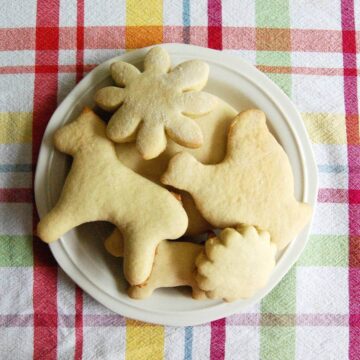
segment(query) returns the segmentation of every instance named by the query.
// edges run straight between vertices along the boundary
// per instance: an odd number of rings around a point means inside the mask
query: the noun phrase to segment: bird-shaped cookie
[[[165,173],[162,178],[163,183],[188,192],[192,195],[197,207],[207,221],[214,226],[221,228],[232,227],[242,224],[253,225],[270,233],[272,242],[276,244],[279,249],[283,249],[294,238],[307,222],[311,214],[311,207],[304,203],[298,202],[294,196],[294,181],[291,166],[286,153],[267,128],[265,114],[259,110],[249,110],[239,114],[231,125],[228,136],[227,153],[223,161],[215,165],[203,165],[192,156],[185,152],[175,155],[171,160]]]

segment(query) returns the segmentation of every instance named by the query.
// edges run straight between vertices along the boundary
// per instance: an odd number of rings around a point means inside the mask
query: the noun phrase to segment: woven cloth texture
[[[313,360],[327,359],[360,359],[360,156],[359,133],[359,72],[357,64],[357,52],[360,48],[360,0],[314,0],[127,0],[0,0],[0,178],[0,358],[4,360],[31,359],[212,359]],[[129,49],[170,42],[187,43],[218,49],[249,61],[281,87],[297,106],[301,113],[313,146],[319,173],[319,191],[310,240],[301,258],[275,289],[255,307],[221,320],[195,327],[173,327],[149,325],[127,319],[108,310],[79,289],[56,264],[48,248],[32,234],[38,219],[33,198],[33,177],[42,135],[53,112],[61,101],[86,73],[98,64]]]

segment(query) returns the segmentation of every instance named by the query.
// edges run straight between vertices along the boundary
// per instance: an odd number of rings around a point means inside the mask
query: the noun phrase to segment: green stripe
[[[348,266],[348,236],[328,235],[312,235],[309,240],[307,245],[302,255],[297,263],[298,266],[321,266],[344,267]]]
[[[289,3],[285,0],[274,0],[270,1],[266,0],[256,0],[256,26],[266,28],[290,28]]]
[[[293,267],[274,290],[261,302],[261,315],[260,340],[260,359],[264,360],[287,359],[291,359],[295,358],[295,321],[290,320],[295,317],[296,311],[296,267]],[[285,322],[280,320],[285,318]]]
[[[296,313],[296,267],[293,267],[280,283],[261,303],[260,349],[260,357],[262,360],[295,359],[295,345],[296,335],[294,318]],[[289,5],[288,1],[278,0],[270,2],[265,0],[256,0],[256,24],[257,28],[270,28],[275,29],[290,28]],[[257,50],[256,59],[258,65],[277,66],[291,66],[291,55],[290,51],[271,51],[271,43],[270,48],[266,50]],[[291,80],[291,74],[266,74],[289,96],[291,96],[292,81]],[[264,49],[264,41],[261,37],[265,32],[259,32],[259,38],[257,38],[257,47]]]
[[[285,28],[290,28],[289,3],[285,0],[278,0],[270,2],[266,0],[256,0],[256,26],[259,28],[272,28],[276,29]],[[277,66],[291,66],[291,55],[290,51],[263,51],[257,51],[256,60],[258,65]],[[268,73],[267,76],[273,80],[290,98],[291,95],[291,74],[278,74]]]
[[[0,267],[18,267],[33,266],[32,236],[12,236],[4,235],[0,237]]]

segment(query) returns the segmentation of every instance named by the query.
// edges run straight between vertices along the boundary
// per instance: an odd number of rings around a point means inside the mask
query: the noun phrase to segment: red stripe
[[[359,189],[355,190],[353,189],[349,189],[349,200],[350,204],[360,204],[360,191]]]
[[[223,48],[222,39],[222,11],[221,0],[208,0],[208,47],[210,48],[217,49],[221,50]]]
[[[210,356],[210,360],[220,360],[225,358],[225,350],[226,328],[226,319],[224,318],[211,322],[211,333]]]
[[[342,40],[342,31],[336,30],[312,29],[289,29],[291,38],[291,50],[302,52],[334,52],[339,53],[343,51]],[[125,26],[89,26],[84,29],[84,47],[88,49],[104,49],[125,48]],[[4,28],[0,30],[0,51],[19,50],[31,50],[35,49],[35,28]],[[248,27],[226,27],[222,27],[223,48],[230,49],[239,49],[256,50],[256,29]],[[59,30],[59,49],[75,49],[77,41],[77,28],[73,27],[61,27]],[[167,42],[181,41],[184,26],[164,26],[164,33]],[[190,30],[192,43],[196,43],[209,31],[208,27],[200,26],[192,26]],[[350,30],[350,37],[356,36],[357,46],[359,48],[360,40],[360,31]],[[218,27],[218,25],[213,25],[212,20],[209,24],[210,27]],[[279,29],[267,29],[268,32],[276,31]]]
[[[346,189],[339,189],[323,188],[318,190],[318,202],[325,203],[347,203],[348,201],[348,190]]]
[[[77,286],[76,285],[75,298],[75,337],[76,341],[75,346],[75,357],[74,355],[75,360],[79,360],[82,359],[83,347],[83,293],[81,289]]]
[[[223,48],[222,39],[222,11],[221,0],[208,0],[208,47],[221,50]],[[224,359],[225,355],[226,319],[221,319],[216,321],[211,322],[211,332],[210,355],[210,360],[219,360]]]
[[[54,73],[56,74],[61,73],[77,73],[77,65],[40,65],[30,66],[32,65],[24,66],[8,66],[0,67],[0,74],[12,74],[33,73],[41,73],[45,74]],[[82,65],[83,72],[88,72],[98,65],[96,64],[90,64],[86,65]]]
[[[0,189],[0,202],[21,203],[32,203],[33,199],[33,194],[32,189],[26,188],[2,188],[4,189]]]
[[[257,68],[262,71],[267,73],[288,74],[316,75],[319,76],[357,76],[359,72],[357,68],[342,69],[344,68],[323,68],[311,67],[277,66],[257,65]],[[40,65],[34,66],[30,65],[18,66],[0,66],[0,74],[13,74],[34,73],[34,72],[41,73],[77,73],[78,69],[77,65]],[[98,64],[83,64],[81,73],[91,71]]]
[[[79,82],[83,76],[84,68],[83,61],[84,63],[84,0],[78,0],[77,5],[77,42],[76,65],[77,65],[76,72],[77,72],[76,81]]]
[[[344,93],[348,150],[349,180],[349,281],[349,360],[358,359],[360,352],[360,329],[359,325],[360,307],[360,264],[354,264],[354,259],[357,259],[356,253],[359,249],[360,227],[360,223],[359,219],[360,211],[359,203],[360,197],[360,189],[358,180],[356,180],[359,176],[357,168],[360,153],[358,112],[359,114],[357,91],[357,81],[356,77],[345,72],[344,75]],[[342,23],[343,65],[345,69],[356,67],[356,45],[354,15],[354,4],[353,0],[343,0],[341,4]]]
[[[77,0],[77,42],[76,65],[76,82],[78,82],[82,79],[84,71],[84,0]],[[81,289],[76,285],[75,298],[75,357],[74,355],[75,360],[81,360],[83,352],[83,293]]]
[[[53,65],[58,63],[58,56],[59,32],[57,28],[59,21],[59,0],[38,0],[37,5],[36,32],[36,50],[35,61],[36,65],[35,72],[34,93],[32,158],[34,164],[36,163],[42,137],[47,123],[57,104],[57,72],[45,73],[36,71],[38,66]],[[57,301],[57,266],[47,246],[34,236],[33,246],[34,254],[33,304],[34,310],[34,359],[57,359],[57,328],[58,324]],[[38,219],[35,207],[33,205],[33,226],[35,230]]]

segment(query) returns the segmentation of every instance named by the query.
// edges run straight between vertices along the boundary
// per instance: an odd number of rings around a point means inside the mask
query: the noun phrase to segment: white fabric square
[[[15,144],[0,144],[0,154],[1,164],[27,164],[30,166],[32,162],[32,148],[31,144]]]
[[[0,51],[0,66],[29,66],[34,65],[35,61],[35,51],[31,50],[18,50],[14,51]]]
[[[358,14],[360,14],[360,2],[359,0],[355,0],[354,2],[354,6],[355,22],[355,28],[358,32],[360,29],[360,22],[358,20],[358,16],[359,18]]]
[[[126,9],[126,2],[119,0],[85,0],[85,14],[84,18],[85,26],[117,26],[124,25],[126,21],[125,19]]]
[[[75,333],[75,328],[73,327],[64,327],[58,326],[58,338],[57,340],[59,345],[58,346],[58,350],[57,359],[60,360],[70,359],[74,359],[75,351],[75,344],[76,340]]]
[[[33,267],[0,267],[0,300],[1,298],[0,314],[5,315],[15,314],[19,315],[24,314],[33,314],[33,303],[32,299],[33,287]],[[1,233],[5,233],[2,230]]]
[[[301,112],[322,112],[342,114],[345,112],[344,103],[344,97],[343,76],[321,76],[297,74],[292,74],[292,98]]]
[[[301,1],[293,1],[289,2],[291,25],[293,28],[308,29],[318,29],[341,30],[341,0],[326,0],[326,2],[309,0],[303,0]]]
[[[76,63],[76,50],[59,50],[59,56],[58,61],[59,65],[75,65]]]
[[[330,188],[347,189],[348,187],[347,155],[347,145],[321,144],[313,144],[312,146],[318,167],[319,175],[319,188]]]
[[[1,359],[6,360],[32,359],[33,353],[33,326],[28,326],[26,327],[10,327],[0,328],[0,347]]]
[[[347,327],[327,327],[319,326],[315,327],[303,326],[296,327],[296,348],[295,350],[296,354],[295,358],[298,360],[313,360],[348,359],[349,331]]]
[[[311,231],[312,234],[316,234],[325,235],[329,234],[336,235],[348,235],[348,205],[339,203],[316,203],[315,210]]]
[[[59,73],[58,76],[58,94],[57,98],[58,104],[64,99],[75,86],[76,84],[76,74],[74,73]]]
[[[194,326],[193,329],[192,355],[192,360],[200,360],[209,359],[210,353],[211,328],[210,325],[202,325],[198,326]]]
[[[35,27],[36,23],[36,13],[37,1],[27,1],[24,4],[24,0],[0,0],[0,7],[4,12],[1,18],[1,28],[16,28]]]
[[[77,0],[60,0],[59,21],[59,26],[62,27],[75,27],[77,24]]]
[[[291,63],[293,67],[329,68],[333,68],[338,69],[342,71],[343,65],[343,58],[342,53],[326,52],[306,52],[302,51],[302,52],[295,51],[291,53]]]
[[[179,327],[165,326],[164,331],[165,329],[164,348],[164,360],[184,360],[184,351],[185,343],[184,345],[185,335],[184,333],[186,328],[184,327]]]
[[[1,75],[0,88],[0,112],[33,112],[34,81],[34,74],[18,74],[15,76],[10,74],[8,75]]]
[[[119,56],[125,53],[125,51],[124,50],[116,49],[103,49],[100,51],[97,49],[94,50],[90,49],[85,49],[84,52],[84,63],[89,65],[98,64],[108,60],[113,57]]]
[[[199,0],[195,1],[190,1],[190,22],[191,26],[207,26],[208,24],[208,4],[207,0]]]
[[[325,144],[312,144],[312,145],[317,165],[328,165],[332,167],[339,165],[346,167],[348,162],[347,159],[347,145]]]
[[[250,50],[235,50],[227,49],[222,51],[225,53],[227,53],[231,55],[240,57],[241,59],[245,60],[254,65],[256,65],[256,51]]]
[[[84,345],[83,348],[83,359],[90,359],[115,360],[121,360],[125,359],[126,339],[126,326],[117,326],[115,327],[104,327],[100,328],[92,327],[84,327],[83,332]]]
[[[260,338],[259,327],[255,326],[228,326],[226,333],[226,349],[225,360],[231,360],[240,359],[256,360],[260,358]]]
[[[32,174],[29,172],[0,172],[0,188],[31,188],[32,186]]]
[[[85,314],[94,315],[114,315],[114,312],[105,307],[91,297],[85,293],[83,295],[83,312],[85,316]]]
[[[10,235],[27,235],[32,234],[32,204],[22,203],[0,203],[0,233]]]
[[[249,27],[255,27],[255,6],[256,2],[252,0],[230,0],[222,2],[222,12],[223,20],[222,18],[223,26]]]
[[[304,267],[298,266],[296,275],[297,279],[297,314],[347,314],[348,312],[349,301],[348,294],[348,269],[340,267],[317,267],[313,266],[309,267]]]
[[[75,285],[73,281],[67,276],[61,268],[59,268],[57,282],[57,301],[58,309],[59,313],[67,315],[71,315],[75,314]]]
[[[183,11],[184,1],[179,1],[167,0],[163,0],[163,22],[164,26],[182,26],[183,24]]]
[[[341,170],[345,167],[339,166],[333,168],[325,166],[318,165],[319,173],[319,188],[323,188],[344,189],[348,189],[349,184],[348,183],[348,172],[345,170]]]

